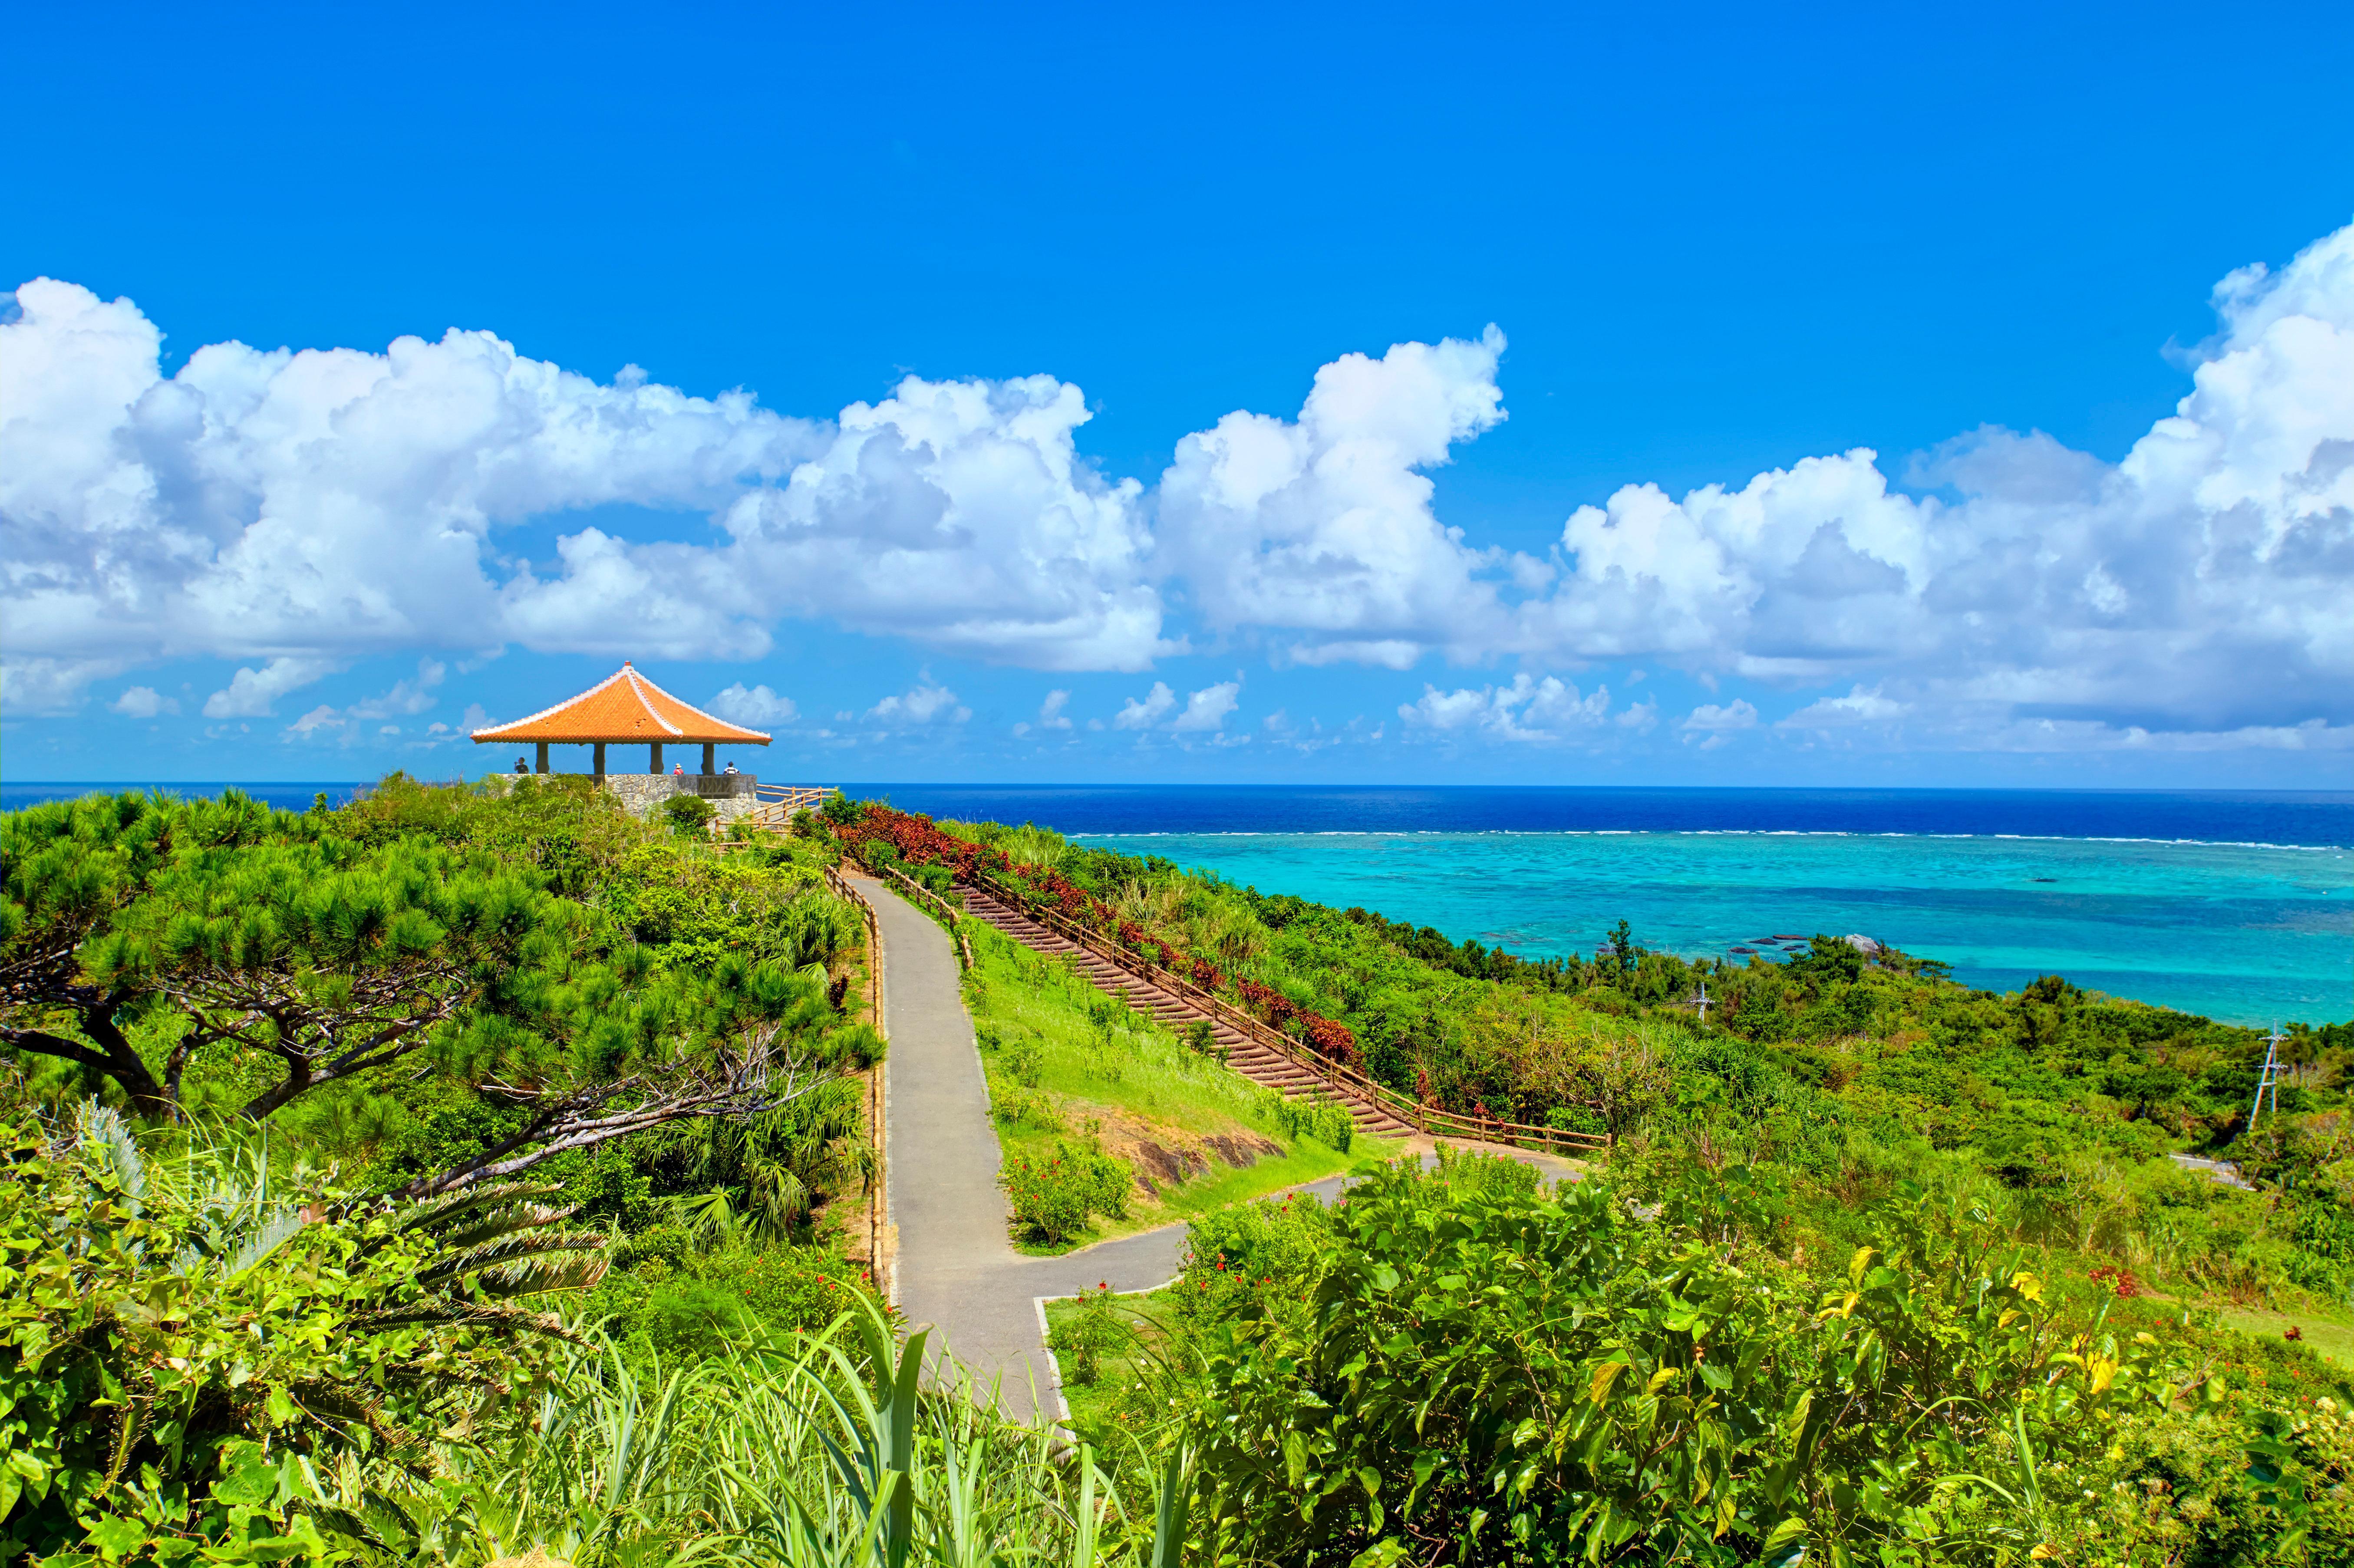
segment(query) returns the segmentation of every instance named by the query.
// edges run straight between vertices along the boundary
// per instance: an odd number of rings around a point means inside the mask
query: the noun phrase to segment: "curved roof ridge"
[[[484,727],[472,732],[472,737],[478,739],[497,736],[500,733],[548,719],[567,709],[599,694],[631,672],[631,664],[626,661],[620,670],[583,692],[525,717]]]
[[[731,723],[674,697],[626,661],[620,669],[581,694],[521,719],[476,729],[470,737],[477,743],[536,742],[558,744],[641,744],[670,741],[769,745],[771,735]]]
[[[626,662],[620,673],[628,679],[632,694],[647,715],[659,726],[674,736],[684,736],[684,731],[671,722],[650,699],[649,693],[675,703],[674,699],[648,680],[630,663]]]
[[[636,678],[656,694],[691,715],[716,726],[740,730],[744,733],[760,735],[764,741],[769,737],[767,732],[752,731],[699,708],[676,697],[639,673]]]

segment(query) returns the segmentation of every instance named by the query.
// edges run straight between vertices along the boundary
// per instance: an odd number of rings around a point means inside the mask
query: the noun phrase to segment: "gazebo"
[[[607,745],[648,745],[648,775],[663,775],[665,744],[702,744],[701,777],[715,776],[716,747],[720,744],[769,746],[771,736],[715,717],[667,694],[626,662],[618,673],[584,693],[525,718],[473,731],[471,737],[477,745],[533,743],[536,748],[536,773],[548,774],[550,745],[590,745],[593,748],[592,774],[605,779]]]

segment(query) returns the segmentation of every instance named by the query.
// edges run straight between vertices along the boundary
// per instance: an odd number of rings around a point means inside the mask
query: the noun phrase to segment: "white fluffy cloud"
[[[886,696],[864,715],[865,721],[892,728],[918,727],[938,723],[961,724],[971,718],[970,709],[960,705],[953,692],[926,677],[919,678],[917,684],[907,694]]]
[[[1191,694],[1185,709],[1169,726],[1173,732],[1204,732],[1218,730],[1236,707],[1241,683],[1237,680],[1216,683]]]
[[[1195,604],[1214,628],[1262,630],[1296,662],[1313,664],[1349,661],[1405,669],[1430,650],[1479,642],[1500,612],[1495,588],[1479,575],[1507,564],[1500,554],[1474,550],[1432,513],[1432,482],[1421,471],[1447,461],[1450,447],[1504,418],[1495,376],[1505,339],[1492,325],[1480,341],[1396,344],[1380,360],[1352,353],[1320,369],[1297,423],[1239,410],[1180,442],[1159,491],[1160,547],[1167,569],[1186,578]]]
[[[1845,696],[1821,698],[1780,720],[1776,727],[1793,729],[1834,729],[1884,723],[1899,718],[1907,711],[1907,705],[1884,697],[1879,686],[1868,689],[1857,683]]]
[[[1017,737],[1027,736],[1034,730],[1070,732],[1074,726],[1073,720],[1065,713],[1071,694],[1066,689],[1055,689],[1048,692],[1040,705],[1035,722],[1025,721],[1014,724],[1011,733]],[[1101,728],[1099,720],[1093,727]]]
[[[798,707],[791,699],[779,695],[765,683],[748,688],[739,681],[717,694],[706,705],[713,714],[737,724],[752,727],[792,723],[798,716]]]
[[[432,707],[437,700],[432,694],[446,676],[446,665],[430,658],[420,660],[416,679],[398,681],[385,694],[353,704],[347,711],[351,718],[376,720],[421,713]]]
[[[1140,729],[1150,727],[1170,712],[1175,705],[1174,692],[1164,683],[1155,682],[1148,694],[1142,697],[1128,699],[1112,721],[1113,726],[1121,729]]]
[[[164,714],[178,714],[179,708],[176,700],[161,697],[152,687],[134,685],[124,690],[110,706],[112,711],[135,719],[150,719]]]
[[[1445,692],[1427,684],[1421,698],[1396,710],[1410,732],[1471,734],[1508,742],[1556,742],[1601,728],[1608,720],[1611,700],[1607,686],[1599,686],[1589,695],[1581,695],[1579,688],[1554,676],[1535,677],[1524,670],[1509,685],[1487,685]],[[1646,707],[1623,710],[1618,720],[1625,727],[1648,727],[1651,711]]]
[[[1727,705],[1702,705],[1695,708],[1678,726],[1684,731],[1721,732],[1755,727],[1759,718],[1758,710],[1746,700],[1738,699]]]
[[[2354,731],[2354,226],[2272,271],[2251,267],[2223,280],[2190,393],[2115,465],[2034,434],[1982,428],[1895,469],[1861,448],[1680,495],[1637,484],[1571,514],[1546,560],[1476,543],[1436,515],[1429,471],[1501,418],[1501,334],[1346,355],[1321,368],[1296,420],[1240,410],[1181,440],[1156,492],[1097,475],[1076,449],[1087,411],[1079,389],[1052,377],[900,384],[888,397],[816,421],[768,411],[743,392],[699,399],[628,372],[606,385],[525,357],[485,332],[399,340],[383,354],[205,346],[164,378],[158,329],[133,305],[48,280],[21,287],[0,336],[0,692],[12,716],[69,710],[90,682],[176,656],[228,658],[242,667],[204,706],[213,718],[260,716],[282,695],[367,654],[529,648],[703,659],[760,654],[779,619],[808,617],[970,657],[1051,670],[1143,671],[1197,635],[1257,643],[1277,662],[1410,668],[1427,657],[1518,662],[1512,683],[1426,690],[1399,711],[1416,733],[1559,738],[1601,724],[1565,673],[1622,659],[1797,693],[1786,732],[1903,730],[1914,743],[2033,747],[2338,747]],[[707,543],[634,543],[612,516],[561,533],[566,513],[615,503],[709,516]],[[1158,681],[1110,726],[1216,729],[1232,707],[1200,710]],[[514,524],[556,518],[554,557],[518,558]],[[431,701],[423,673],[375,705],[388,715]],[[875,715],[914,723],[921,686]],[[1649,703],[1607,721],[1643,729],[1659,717]]]
[[[16,319],[0,324],[0,577],[12,694],[43,709],[69,702],[80,683],[140,662],[196,653],[307,664],[408,648],[478,650],[513,641],[538,649],[705,658],[760,653],[779,616],[815,616],[984,658],[1050,668],[1143,668],[1160,644],[1160,595],[1145,577],[1136,482],[1107,483],[1076,458],[1072,432],[1089,417],[1077,389],[1041,376],[1001,383],[906,381],[882,404],[855,404],[832,423],[793,418],[758,408],[748,394],[694,398],[629,371],[607,385],[524,356],[487,332],[397,340],[384,355],[345,349],[263,352],[231,342],[199,348],[174,376],[159,375],[160,330],[126,300],[105,302],[74,284],[39,279],[16,291]],[[715,545],[634,544],[591,526],[561,537],[554,571],[507,556],[502,527],[609,503],[711,514]],[[235,688],[217,701],[238,714],[256,702]]]
[[[1520,606],[1510,647],[1577,660],[1638,656],[1795,684],[1870,673],[1874,683],[1806,709],[1814,724],[1891,718],[1901,705],[1935,705],[1943,725],[1994,730],[2015,720],[2093,721],[2113,731],[2218,731],[2354,717],[2354,227],[2310,247],[2276,276],[2253,268],[2227,278],[2215,295],[2223,329],[2194,372],[2194,389],[2115,467],[2037,434],[1983,429],[1925,455],[1906,477],[1948,495],[1893,494],[1872,451],[1807,460],[1731,490],[1712,485],[1673,501],[1653,486],[1630,486],[1570,518],[1561,541],[1568,570],[1555,591]]]
[[[1729,744],[1736,733],[1755,727],[1759,721],[1758,710],[1744,698],[1726,705],[1702,705],[1695,708],[1678,726],[1688,744],[1697,738],[1702,750],[1713,750]]]
[[[277,698],[320,680],[339,667],[333,661],[281,656],[269,661],[259,669],[245,667],[236,671],[228,686],[211,694],[203,706],[204,716],[214,718],[270,716]]]

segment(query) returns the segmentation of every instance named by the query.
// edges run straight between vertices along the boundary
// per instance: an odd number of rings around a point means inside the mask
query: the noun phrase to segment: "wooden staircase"
[[[1053,956],[1069,955],[1077,970],[1100,989],[1181,1034],[1197,1022],[1206,1022],[1228,1065],[1253,1081],[1288,1097],[1339,1105],[1362,1132],[1383,1138],[1411,1138],[1418,1130],[1381,1106],[1375,1098],[1338,1082],[1259,1042],[1204,1005],[1111,962],[1087,947],[1062,936],[983,888],[960,885],[966,912],[1034,950]]]

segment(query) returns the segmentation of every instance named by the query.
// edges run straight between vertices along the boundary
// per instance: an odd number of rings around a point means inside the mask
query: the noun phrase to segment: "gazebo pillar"
[[[536,773],[543,775],[549,773],[550,766],[547,742],[543,741],[536,743]]]
[[[600,781],[606,773],[606,743],[599,741],[593,744],[592,773]]]
[[[709,777],[715,774],[716,743],[707,741],[703,744],[702,766],[701,770],[703,776]]]
[[[650,759],[649,771],[650,775],[661,775],[663,770],[663,743],[657,741],[650,743]]]

